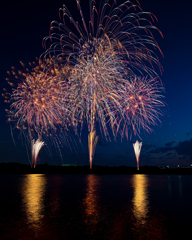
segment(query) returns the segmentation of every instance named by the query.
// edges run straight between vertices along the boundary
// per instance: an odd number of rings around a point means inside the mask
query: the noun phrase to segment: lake
[[[64,239],[82,239],[86,240],[103,239],[109,239],[113,240],[120,239],[142,239],[191,239],[192,212],[191,208],[192,202],[192,175],[146,175],[142,174],[128,175],[96,175],[92,174],[84,175],[60,175],[32,174],[22,175],[0,174],[0,239],[22,240],[27,239],[44,239],[49,240]]]

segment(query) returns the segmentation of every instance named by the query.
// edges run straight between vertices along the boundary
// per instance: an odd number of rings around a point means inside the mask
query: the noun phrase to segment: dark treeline
[[[89,166],[64,166],[48,165],[47,163],[43,164],[39,164],[34,168],[33,168],[29,165],[13,162],[9,162],[11,163],[0,163],[0,174],[55,174],[108,174],[192,174],[192,168],[188,167],[184,168],[177,167],[179,168],[163,168],[155,166],[143,166],[138,170],[134,167],[121,166],[117,167],[101,166],[97,165],[93,165],[93,169],[90,169]]]

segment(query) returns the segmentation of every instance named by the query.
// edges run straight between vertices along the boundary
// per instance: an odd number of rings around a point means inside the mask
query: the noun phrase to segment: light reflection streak
[[[147,216],[149,209],[148,190],[147,191],[148,185],[148,177],[145,175],[136,174],[133,176],[132,185],[134,189],[134,195],[132,200],[133,204],[133,213],[135,217],[139,223],[144,224],[146,221]]]
[[[33,230],[37,230],[39,229],[43,219],[44,215],[43,216],[44,204],[44,196],[46,183],[46,179],[45,175],[41,174],[29,174],[31,175],[26,175],[23,184],[22,188],[23,202],[25,213],[26,211],[28,225],[29,224],[35,229]]]
[[[99,178],[97,175],[89,174],[91,175],[87,175],[87,179],[86,198],[85,196],[84,202],[86,213],[86,217],[85,222],[87,223],[91,223],[91,225],[95,225],[99,222],[98,221],[100,214],[98,210],[99,205],[98,202],[98,195],[97,190],[99,183]]]

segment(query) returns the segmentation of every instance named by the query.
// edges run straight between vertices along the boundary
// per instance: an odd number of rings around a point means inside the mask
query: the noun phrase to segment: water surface
[[[2,175],[0,177],[0,190],[1,194],[0,201],[0,239],[47,239],[73,239],[77,238],[90,239],[115,239],[154,239],[190,239],[192,219],[191,212],[192,195],[191,191],[192,187],[192,176],[188,175],[145,175],[141,174],[129,175],[55,175],[38,174],[18,175]]]

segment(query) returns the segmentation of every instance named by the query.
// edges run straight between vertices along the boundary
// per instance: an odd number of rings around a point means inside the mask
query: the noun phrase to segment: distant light
[[[168,164],[167,167],[168,168],[169,168]]]
[[[180,167],[180,165],[177,166]]]

